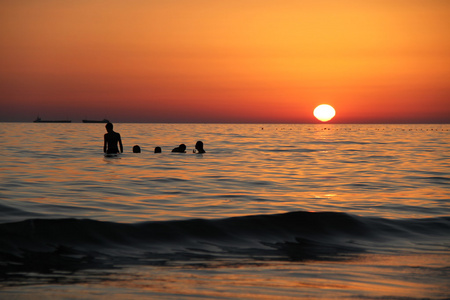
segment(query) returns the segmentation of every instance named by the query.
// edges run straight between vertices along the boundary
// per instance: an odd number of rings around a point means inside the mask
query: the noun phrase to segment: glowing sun
[[[331,106],[327,104],[324,104],[320,105],[315,108],[313,113],[315,117],[319,120],[323,122],[326,122],[330,120],[334,117],[336,113],[334,108]]]

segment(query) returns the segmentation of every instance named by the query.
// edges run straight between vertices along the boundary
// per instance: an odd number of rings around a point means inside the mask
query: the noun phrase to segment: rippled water
[[[19,249],[24,242],[18,235],[10,236],[13,222],[46,219],[76,218],[127,224],[146,222],[186,220],[185,225],[196,229],[185,233],[205,251],[200,244],[217,243],[209,238],[200,242],[197,236],[202,229],[190,219],[213,220],[234,217],[242,217],[241,231],[256,225],[243,217],[259,215],[272,216],[263,223],[271,223],[274,216],[281,213],[302,211],[343,213],[362,218],[358,226],[376,225],[371,229],[378,237],[382,231],[386,240],[385,220],[415,224],[412,219],[427,221],[422,230],[402,223],[388,225],[409,234],[389,236],[390,240],[414,236],[398,245],[391,241],[377,248],[372,237],[356,243],[361,250],[357,259],[325,263],[316,256],[324,251],[353,252],[344,236],[360,239],[359,233],[344,229],[335,234],[343,239],[331,247],[322,232],[311,231],[303,237],[303,231],[287,232],[291,224],[279,223],[280,235],[291,236],[282,240],[284,246],[257,231],[248,235],[272,249],[287,251],[289,259],[278,252],[270,254],[245,250],[245,258],[229,257],[230,251],[222,244],[220,258],[200,257],[193,266],[191,247],[178,239],[158,245],[169,253],[176,243],[184,254],[175,258],[164,256],[164,267],[147,263],[127,265],[122,258],[120,270],[101,273],[105,266],[71,270],[67,276],[51,271],[64,285],[55,285],[46,275],[41,281],[34,276],[17,277],[18,269],[3,274],[6,292],[25,297],[36,290],[43,295],[61,297],[89,287],[98,293],[121,298],[146,296],[176,298],[180,296],[240,298],[303,297],[372,297],[395,296],[441,298],[448,296],[449,256],[450,241],[446,237],[450,213],[450,152],[449,125],[390,125],[186,124],[116,124],[114,129],[122,135],[125,151],[117,158],[105,158],[102,153],[104,124],[76,124],[0,123],[0,146],[2,151],[0,173],[0,223],[4,224],[3,241],[13,240],[11,249]],[[81,238],[72,236],[71,251],[92,251]],[[197,139],[203,141],[207,152],[202,155],[191,153]],[[189,148],[186,154],[170,153],[171,149],[183,143]],[[339,224],[341,217],[319,217],[320,222]],[[146,248],[146,260],[159,261],[160,257]],[[53,237],[44,237],[48,244],[69,245]],[[436,230],[441,233],[427,241],[415,239],[427,235]],[[132,145],[141,146],[142,153],[132,153]],[[93,239],[102,239],[110,229],[104,229],[103,234],[94,235]],[[314,250],[313,260],[304,251],[305,247]],[[163,147],[162,154],[152,153],[155,146]],[[296,254],[292,256],[291,240],[296,242]],[[231,233],[236,228],[226,225],[223,231]],[[412,278],[399,273],[417,271]],[[92,293],[84,291],[80,297],[94,297]],[[133,243],[150,242],[141,237]],[[396,288],[383,277],[396,281]],[[95,225],[77,225],[95,229]],[[85,274],[93,268],[95,275]],[[117,238],[110,243],[121,244]],[[3,264],[9,265],[8,259],[3,259]],[[103,284],[94,280],[100,276]],[[432,282],[423,281],[429,275]],[[113,286],[116,293],[107,292]],[[239,241],[249,238],[240,236]],[[242,244],[233,238],[233,243]]]
[[[103,158],[102,151],[104,128],[103,124],[30,124],[2,123],[1,128],[2,165],[1,184],[2,204],[17,209],[16,213],[1,216],[3,221],[28,217],[27,213],[50,217],[82,217],[123,222],[188,218],[211,218],[302,210],[315,211],[340,211],[363,215],[373,215],[391,218],[449,215],[448,197],[450,154],[448,125],[217,125],[169,124],[116,124],[115,130],[121,133],[126,153],[117,159]],[[190,153],[197,139],[204,141],[207,153],[201,156]],[[187,154],[174,154],[169,151],[183,142],[189,147]],[[131,149],[136,143],[142,147],[142,153],[134,154]],[[154,146],[162,146],[163,154],[153,154]]]

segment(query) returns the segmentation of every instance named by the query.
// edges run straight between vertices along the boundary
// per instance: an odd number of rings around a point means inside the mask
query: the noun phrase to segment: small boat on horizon
[[[73,121],[69,120],[43,120],[39,117],[38,117],[32,122],[39,123],[70,123]]]
[[[83,123],[110,123],[110,121],[106,119],[102,119],[104,120],[82,120]]]

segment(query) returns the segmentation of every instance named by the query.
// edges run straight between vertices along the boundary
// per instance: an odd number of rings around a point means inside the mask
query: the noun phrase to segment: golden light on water
[[[315,108],[313,113],[315,117],[319,120],[323,122],[326,122],[330,120],[334,117],[336,113],[334,108],[331,106],[327,104],[321,104]]]

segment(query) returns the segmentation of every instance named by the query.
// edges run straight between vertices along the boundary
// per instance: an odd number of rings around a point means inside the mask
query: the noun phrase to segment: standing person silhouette
[[[111,123],[107,123],[105,127],[107,131],[107,132],[104,136],[104,145],[103,149],[104,153],[108,154],[112,154],[123,153],[123,147],[120,134],[116,132],[113,131],[113,124]],[[120,147],[120,151],[119,153],[119,149],[117,146],[118,143]]]

